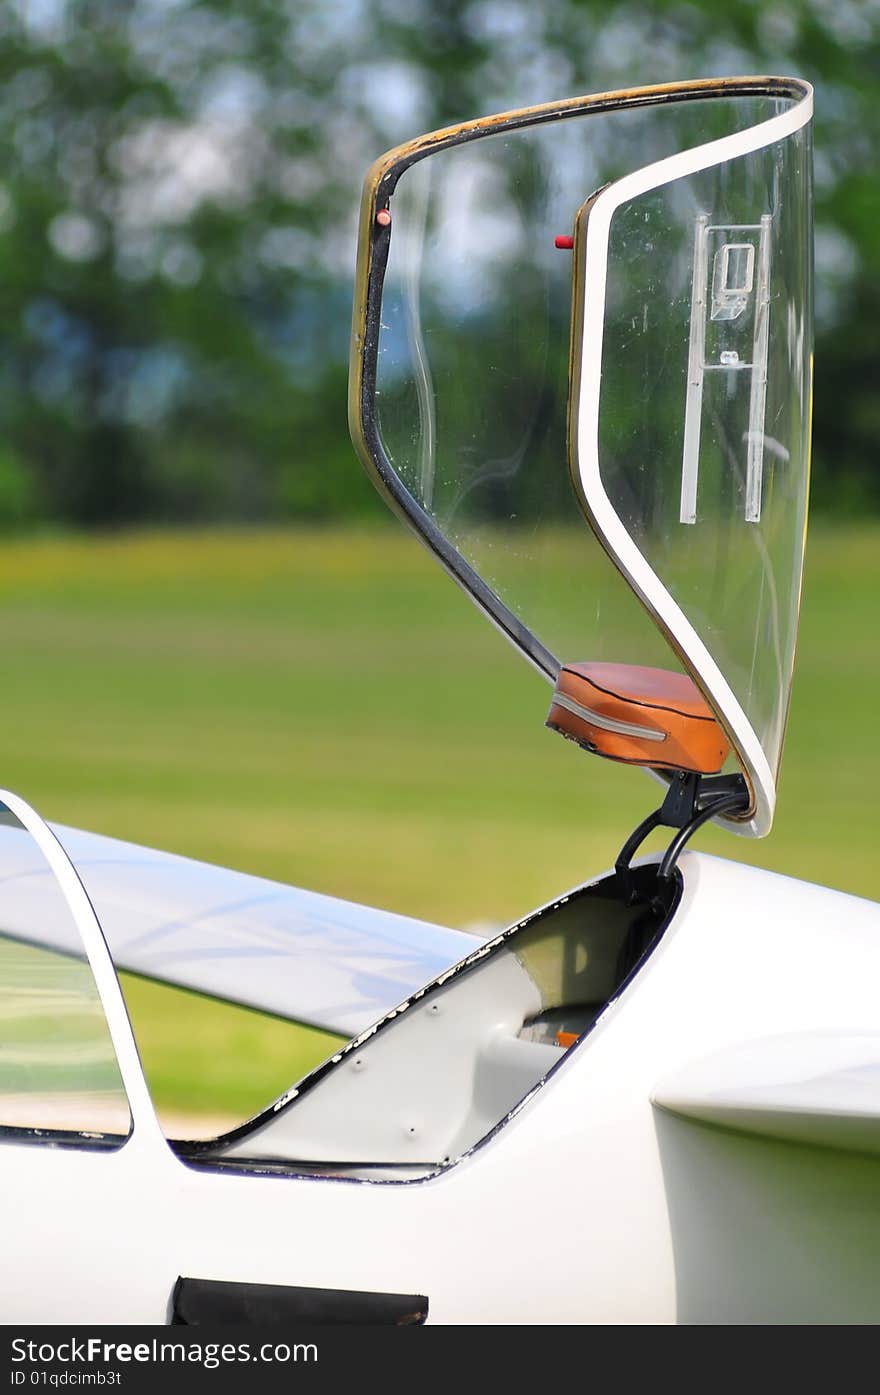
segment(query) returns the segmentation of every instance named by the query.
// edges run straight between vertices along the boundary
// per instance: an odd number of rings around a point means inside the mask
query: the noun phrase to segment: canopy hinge
[[[662,804],[637,826],[624,844],[615,862],[615,870],[624,903],[632,906],[638,898],[631,867],[632,859],[648,835],[657,827],[668,827],[678,830],[658,864],[657,875],[659,881],[667,882],[671,878],[681,852],[694,833],[705,823],[720,814],[747,810],[750,802],[749,792],[745,781],[741,775],[704,776],[693,772],[679,771],[673,775]]]

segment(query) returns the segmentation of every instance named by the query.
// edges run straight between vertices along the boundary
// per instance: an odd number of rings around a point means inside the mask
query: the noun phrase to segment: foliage
[[[3,263],[3,350],[0,359],[0,521],[6,526],[37,517],[104,526],[137,519],[308,517],[369,514],[378,506],[353,461],[345,427],[345,364],[358,185],[369,160],[384,147],[448,120],[579,92],[698,74],[795,70],[817,82],[819,334],[816,410],[819,501],[862,508],[880,503],[872,462],[878,415],[873,385],[880,260],[877,171],[880,8],[874,0],[707,0],[469,0],[249,0],[11,0],[0,12],[0,253]]]

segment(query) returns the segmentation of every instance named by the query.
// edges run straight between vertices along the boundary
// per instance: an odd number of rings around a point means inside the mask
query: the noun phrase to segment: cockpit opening
[[[344,1047],[248,1123],[216,1140],[175,1144],[182,1157],[193,1164],[388,1180],[430,1175],[454,1163],[503,1125],[610,1011],[659,940],[677,904],[680,884],[677,877],[660,886],[653,863],[630,869],[635,898],[628,900],[616,873],[570,893],[490,940]]]

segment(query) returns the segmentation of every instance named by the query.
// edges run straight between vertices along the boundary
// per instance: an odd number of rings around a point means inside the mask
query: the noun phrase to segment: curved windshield
[[[376,417],[382,444],[398,479],[446,539],[529,631],[552,677],[561,662],[603,658],[669,666],[675,659],[588,531],[569,475],[566,443],[572,296],[572,235],[577,212],[592,191],[651,161],[751,125],[786,103],[777,99],[717,97],[672,105],[578,115],[454,145],[420,160],[403,171],[390,202],[391,236],[383,287],[376,373]]]
[[[381,283],[380,313],[363,335],[368,428],[362,442],[386,491],[479,604],[553,681],[563,665],[600,661],[687,671],[722,723],[754,795],[749,832],[769,830],[790,691],[799,604],[808,481],[811,342],[810,94],[805,84],[745,78],[699,91],[624,94],[635,105],[498,120],[416,144],[380,170],[376,222],[388,231],[375,259]]]
[[[590,241],[602,196],[587,208],[581,392],[577,424],[579,478],[588,510],[618,563],[673,639],[731,734],[769,819],[781,754],[794,666],[808,495],[812,332],[810,162],[809,127],[802,126],[780,141],[643,190],[608,192],[611,209],[599,217],[598,239],[607,239],[603,308],[596,290],[599,249],[591,261]]]
[[[613,216],[609,248],[599,427],[600,471],[615,510],[649,562],[704,639],[756,731],[774,770],[780,757],[796,640],[808,476],[810,359],[809,274],[811,260],[806,182],[798,177],[806,159],[807,132],[803,130],[781,144],[652,191],[620,207]]]
[[[79,925],[67,894],[33,834],[5,804],[0,802],[0,1135],[2,1141],[83,1147],[115,1148],[123,1145],[132,1127],[129,1106],[98,988],[86,954]]]

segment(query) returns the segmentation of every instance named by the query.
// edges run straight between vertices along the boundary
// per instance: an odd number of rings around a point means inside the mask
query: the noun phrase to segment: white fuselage
[[[428,1295],[429,1321],[453,1323],[855,1322],[880,1320],[876,1264],[880,1230],[880,1088],[872,1120],[870,1082],[880,1076],[880,905],[744,866],[691,852],[682,859],[683,897],[660,943],[638,973],[556,1070],[495,1134],[438,1177],[398,1182],[218,1171],[185,1163],[165,1142],[139,1088],[131,1090],[134,1133],[121,1149],[107,1154],[1,1142],[5,1247],[2,1305],[5,1321],[164,1323],[177,1276]],[[776,1105],[725,1118],[725,1102],[761,1090]],[[801,1116],[800,1139],[786,1139],[779,1121],[792,1097]],[[835,1090],[841,1062],[868,1090]],[[844,1118],[861,1109],[856,1152]],[[811,1143],[811,1120],[821,1114],[824,1099],[825,1130]],[[828,1068],[823,1075],[823,1042],[829,1043]]]

